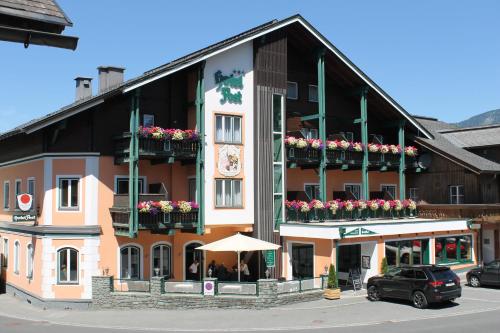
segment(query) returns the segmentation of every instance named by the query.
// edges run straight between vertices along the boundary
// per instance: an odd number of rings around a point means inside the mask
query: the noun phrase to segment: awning
[[[78,41],[77,37],[61,35],[59,34],[46,32],[42,31],[18,28],[7,26],[0,26],[0,40],[22,43],[27,47],[32,44],[37,45],[56,47],[61,48],[75,50],[77,46]]]

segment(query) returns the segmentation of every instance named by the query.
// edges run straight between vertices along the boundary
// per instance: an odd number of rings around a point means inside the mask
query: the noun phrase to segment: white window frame
[[[304,184],[303,189],[304,187],[304,192],[306,195],[307,197],[307,192],[306,187],[309,186],[320,187],[320,184],[318,183],[304,183],[303,186]],[[310,201],[314,199],[313,198],[309,198]]]
[[[155,126],[155,115],[153,114],[143,114],[142,121],[143,126],[146,127],[145,123],[146,123],[146,118],[152,119],[152,126],[154,126]],[[151,126],[147,126],[147,127],[151,127]]]
[[[307,139],[319,139],[319,130],[316,128],[302,128],[300,131],[303,136]],[[314,136],[313,134],[314,132]]]
[[[22,192],[22,179],[17,179],[15,180],[14,197],[14,203],[15,211],[20,211],[20,209],[18,203],[17,196],[24,192]],[[19,187],[18,186],[19,184]],[[18,190],[19,189],[19,192]]]
[[[57,284],[60,285],[79,285],[80,277],[80,251],[72,246],[64,246],[59,248],[58,248],[56,252],[57,260],[56,264]],[[76,251],[77,257],[77,281],[71,280],[70,256],[68,252],[66,256],[67,273],[67,277],[66,281],[60,281],[60,254],[63,250],[68,251],[73,250],[71,251]]]
[[[10,211],[10,181],[4,181],[3,186],[3,210],[6,211]],[[6,187],[8,187],[7,191],[6,188]]]
[[[243,118],[241,115],[225,114],[215,114],[215,120],[214,127],[215,133],[214,131],[215,142],[219,144],[242,144],[243,140]],[[225,127],[226,121],[229,117],[230,118],[231,124],[231,129],[230,131],[232,136],[234,136],[234,118],[239,118],[240,120],[240,136],[239,141],[234,141],[232,137],[229,141],[225,136]],[[217,140],[217,119],[218,117],[222,117],[222,124],[221,122],[222,130],[222,136],[223,136],[222,140]]]
[[[13,270],[14,274],[19,275],[20,269],[20,244],[19,240],[16,239],[14,242],[14,249],[13,247],[14,253],[14,263]]]
[[[309,84],[308,87],[308,102],[318,103],[319,101],[319,96],[318,85],[313,84]],[[317,92],[317,100],[311,99],[311,88],[312,88],[315,87]]]
[[[419,192],[419,188],[417,187],[410,187],[408,192],[409,194],[409,199],[416,201],[420,200],[418,193]],[[416,193],[418,195],[415,195],[415,191]]]
[[[362,195],[362,184],[360,183],[344,183],[344,192],[346,191],[346,187],[349,186],[359,186],[359,198],[356,199],[359,200],[360,200]]]
[[[189,200],[190,188],[190,182],[194,180],[195,182],[195,187],[194,200],[191,200],[195,202],[196,202],[198,189],[196,187],[196,176],[189,176],[187,177],[188,181],[188,198]]]
[[[394,187],[394,195],[393,200],[397,199],[397,194],[398,196],[397,189],[397,185],[395,184],[380,184],[380,191],[383,192],[383,188],[386,187]]]
[[[26,277],[31,280],[32,278],[33,280],[34,266],[34,248],[32,243],[28,243],[26,246]],[[31,247],[31,254],[30,251],[30,245]]]
[[[236,179],[230,178],[217,178],[214,180],[215,184],[215,207],[218,208],[243,208],[243,179],[237,178]],[[240,184],[241,198],[241,204],[239,205],[235,205],[231,202],[231,205],[227,205],[225,201],[225,188],[226,190],[225,182],[227,181],[231,182],[231,192],[234,193],[234,182],[239,181],[241,185]],[[223,205],[217,205],[217,184],[218,180],[223,182],[222,191],[222,195]],[[233,200],[233,195],[231,195],[231,201],[234,201]]]
[[[34,177],[28,177],[26,180],[26,193],[31,194],[32,196],[32,209],[30,210],[35,211],[36,209],[36,178]],[[33,193],[30,193],[30,183],[34,184],[33,185]]]
[[[9,256],[9,248],[10,244],[9,243],[9,238],[5,237],[3,237],[2,247],[3,251],[2,250],[3,256],[3,261],[0,263],[2,267],[8,268]]]
[[[463,204],[465,201],[465,189],[464,185],[450,185],[449,188],[449,203],[458,205],[459,204]],[[463,194],[461,195],[458,194],[459,193],[458,189],[461,187],[463,190]],[[453,194],[453,189],[456,189],[456,192],[457,194]],[[456,202],[454,204],[453,200],[454,196],[456,198]],[[458,202],[460,197],[462,198],[462,202],[460,203]]]
[[[287,91],[286,98],[290,100],[298,100],[299,96],[298,85],[298,83],[294,81],[287,81]],[[289,93],[288,85],[294,85],[295,97],[290,96]]]
[[[81,212],[82,206],[82,175],[56,175],[56,181],[57,187],[56,196],[57,208],[57,212],[64,213],[70,213]],[[61,190],[60,185],[62,180],[74,180],[78,180],[78,190],[77,207],[61,207]],[[70,193],[68,193],[68,200],[70,197]]]
[[[143,268],[144,262],[143,253],[144,253],[142,245],[135,243],[128,243],[118,247],[118,254],[117,258],[118,260],[118,276],[119,276],[121,280],[142,280],[143,278]],[[127,248],[131,248],[129,247],[134,247],[138,249],[139,251],[139,277],[138,279],[134,278],[123,277],[122,274],[122,264],[121,266],[122,260],[121,253],[122,249]],[[129,273],[131,270],[131,262],[130,249],[128,252],[129,261],[128,259],[128,265]]]
[[[127,175],[115,175],[114,178],[114,194],[117,194],[118,184],[118,180],[121,179],[126,178],[128,181],[129,176]],[[148,187],[147,180],[147,176],[140,176],[137,178],[143,181],[143,186],[142,191],[139,192],[139,194],[146,194],[148,193],[147,189]]]
[[[165,246],[169,247],[170,251],[169,271],[170,275],[167,277],[171,277],[173,275],[172,268],[172,247],[171,243],[163,241],[161,241],[153,244],[152,243],[150,255],[151,259],[150,261],[151,273],[150,277],[156,276],[154,270],[154,249],[159,246]],[[163,257],[163,253],[161,250],[160,252],[160,262],[162,262]],[[161,274],[163,272],[160,272],[160,276],[166,276]]]

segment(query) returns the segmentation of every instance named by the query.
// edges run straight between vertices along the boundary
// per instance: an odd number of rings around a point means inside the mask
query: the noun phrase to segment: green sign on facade
[[[244,71],[240,70],[234,70],[230,75],[224,75],[219,69],[214,75],[216,85],[217,85],[216,91],[221,93],[222,98],[220,100],[221,104],[229,103],[234,104],[242,104],[242,95],[241,91],[233,92],[232,93],[231,89],[239,90],[243,90],[243,81]]]
[[[275,267],[275,251],[273,250],[266,250],[264,254],[265,258],[266,265],[268,268],[272,268]]]

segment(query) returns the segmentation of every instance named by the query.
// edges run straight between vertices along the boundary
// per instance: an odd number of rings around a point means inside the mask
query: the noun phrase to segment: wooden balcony
[[[288,161],[290,165],[295,166],[305,167],[310,166],[315,166],[319,165],[322,151],[318,149],[314,149],[310,148],[302,149],[294,147],[287,147],[286,150],[287,161]]]
[[[419,204],[418,208],[420,217],[436,219],[471,219],[480,222],[487,222],[500,221],[500,204],[461,204],[457,205],[449,204]]]
[[[174,229],[180,229],[188,231],[196,230],[198,222],[198,209],[193,208],[189,213],[183,213],[175,210],[167,214],[161,212],[157,214],[139,213],[139,230],[149,230],[154,234],[167,234]],[[114,196],[114,205],[109,209],[112,216],[112,223],[115,231],[115,235],[120,236],[129,236],[129,219],[130,215],[129,202],[129,198],[128,194],[120,194]],[[157,201],[166,200],[165,194],[139,194],[139,201]]]
[[[313,209],[306,213],[291,209],[287,209],[286,220],[288,222],[300,222],[304,223],[311,222],[338,221],[366,220],[369,219],[387,219],[412,218],[417,216],[417,212],[404,209],[398,212],[392,211],[385,212],[380,209],[374,212],[368,209],[361,211],[354,209],[353,211],[349,212],[342,210],[337,211],[334,215],[331,210],[323,209]],[[418,217],[421,217],[419,213]]]
[[[172,163],[176,160],[187,162],[195,160],[199,142],[186,140],[179,141],[171,140],[158,140],[150,138],[139,137],[139,158],[155,161],[160,163],[165,162]],[[115,164],[121,164],[128,163],[129,157],[129,147],[131,135],[130,133],[125,133],[122,135],[115,138]]]
[[[362,152],[353,151],[345,150],[347,151],[341,150],[330,150],[326,149],[327,164],[330,166],[339,166],[358,167],[362,165],[364,153]]]

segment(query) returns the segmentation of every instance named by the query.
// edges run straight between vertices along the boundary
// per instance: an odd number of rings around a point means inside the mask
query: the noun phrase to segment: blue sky
[[[449,122],[459,121],[476,114],[500,107],[500,46],[498,34],[500,30],[500,1],[395,1],[378,0],[374,1],[261,0],[243,1],[195,1],[191,0],[175,1],[87,0],[83,1],[59,0],[60,4],[75,24],[64,33],[81,37],[76,51],[34,46],[25,50],[21,44],[0,42],[0,132],[9,129],[23,122],[56,110],[74,100],[74,78],[79,75],[96,77],[98,65],[116,65],[126,67],[126,80],[168,61],[275,18],[281,19],[299,12],[308,20],[378,84],[411,113],[436,117]],[[94,80],[94,91],[98,85]]]

